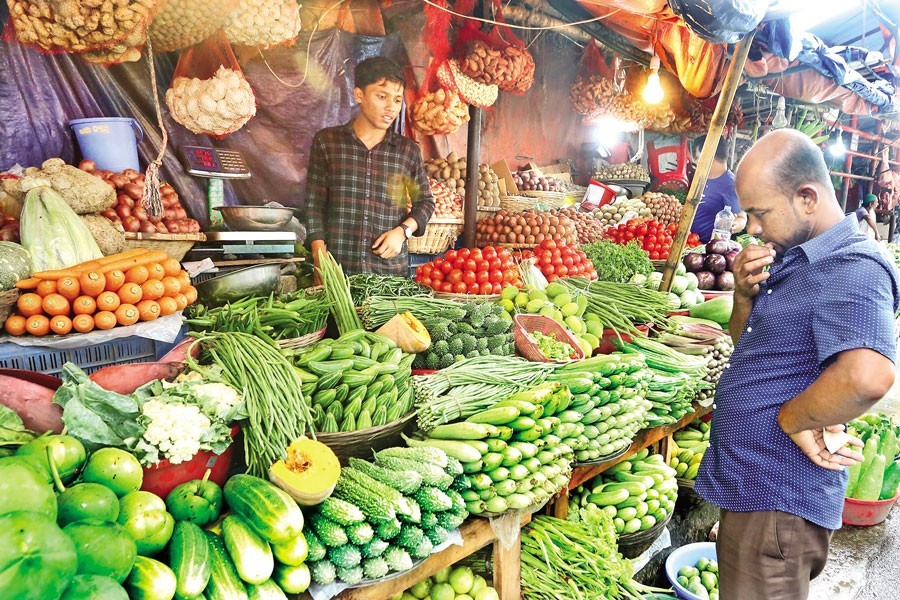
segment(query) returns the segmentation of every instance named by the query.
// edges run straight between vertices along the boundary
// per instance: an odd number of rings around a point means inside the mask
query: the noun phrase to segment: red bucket
[[[177,485],[193,480],[202,479],[207,469],[211,470],[209,479],[222,487],[228,478],[228,474],[231,464],[234,442],[220,455],[207,451],[200,451],[189,461],[174,465],[167,460],[163,460],[151,467],[144,467],[142,490],[151,492],[164,499]],[[234,425],[231,431],[232,439],[236,438],[240,426]]]
[[[881,523],[885,520],[894,504],[900,497],[900,492],[894,498],[886,500],[870,501],[845,498],[842,520],[845,525],[859,526],[861,527],[872,526]]]

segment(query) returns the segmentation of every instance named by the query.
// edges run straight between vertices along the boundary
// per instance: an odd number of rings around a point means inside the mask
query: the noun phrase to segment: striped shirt
[[[414,235],[421,236],[434,210],[434,201],[418,146],[410,140],[389,130],[384,140],[370,150],[356,136],[351,123],[318,131],[313,141],[308,171],[306,205],[308,217],[308,241],[323,240],[346,274],[370,272],[392,275],[408,275],[408,255],[405,241],[401,253],[390,259],[383,259],[372,252],[372,245],[380,235],[396,227],[409,216],[419,225]],[[406,207],[409,200],[412,205],[411,211]]]

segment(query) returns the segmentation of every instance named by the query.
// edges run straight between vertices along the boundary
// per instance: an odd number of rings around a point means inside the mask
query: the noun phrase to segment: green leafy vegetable
[[[580,247],[592,262],[598,274],[598,280],[620,283],[625,283],[635,274],[647,275],[654,271],[653,266],[648,256],[637,242],[633,241],[624,246],[605,240],[601,240]]]
[[[4,452],[11,453],[19,446],[29,442],[35,438],[37,435],[25,428],[22,420],[15,411],[3,405],[0,405],[0,456],[4,456]]]

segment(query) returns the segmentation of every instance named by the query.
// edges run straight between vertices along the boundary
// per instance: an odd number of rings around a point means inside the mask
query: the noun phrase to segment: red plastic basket
[[[580,360],[584,358],[584,353],[577,340],[572,334],[553,319],[541,315],[519,314],[515,316],[514,338],[518,352],[527,359],[534,362],[572,362],[570,361],[552,361],[543,354],[531,337],[530,333],[539,332],[545,335],[553,335],[556,340],[569,343],[574,349],[576,356],[575,360]]]
[[[235,444],[233,442],[220,456],[208,451],[201,450],[190,460],[174,466],[167,460],[162,460],[154,466],[144,468],[144,476],[141,490],[149,491],[164,499],[177,485],[196,479],[202,479],[207,469],[212,470],[209,479],[223,487],[228,476],[232,461],[232,455]],[[232,440],[236,437],[240,429],[238,425],[233,425],[231,430]]]
[[[895,497],[887,500],[870,501],[845,498],[842,520],[844,524],[863,527],[876,525],[884,521],[888,515],[893,506],[900,497],[900,492]]]

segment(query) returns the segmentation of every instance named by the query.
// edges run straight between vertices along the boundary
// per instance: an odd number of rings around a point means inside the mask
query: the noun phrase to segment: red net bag
[[[417,129],[426,135],[446,135],[454,132],[469,120],[468,106],[456,90],[443,87],[437,77],[438,63],[434,59],[426,72],[423,82],[415,101],[410,108],[410,118]]]
[[[181,53],[172,82],[166,94],[166,103],[174,119],[179,123],[195,133],[222,137],[239,129],[256,114],[256,105],[254,93],[245,78],[228,42],[221,31],[208,39]]]
[[[646,107],[636,98],[628,93],[623,84],[616,83],[620,76],[619,59],[614,59],[612,65],[607,65],[593,40],[586,48],[579,67],[578,75],[571,89],[570,96],[575,111],[584,116],[585,123],[592,123],[604,119],[614,119],[624,124],[630,124],[634,130],[642,128],[648,123]]]
[[[458,62],[454,58],[442,62],[437,71],[437,77],[445,89],[455,89],[466,103],[483,108],[490,108],[496,101],[499,90],[498,86],[481,83],[466,75],[462,72]]]
[[[525,45],[504,22],[499,0],[492,1],[498,23],[489,33],[480,32],[476,23],[468,20],[458,33],[455,45],[456,53],[461,71],[476,81],[485,84],[495,84],[501,90],[518,94],[524,94],[534,82],[535,63]]]

